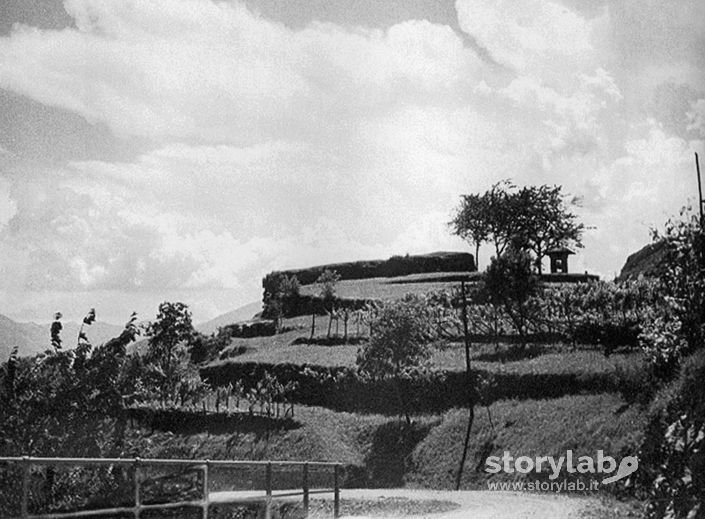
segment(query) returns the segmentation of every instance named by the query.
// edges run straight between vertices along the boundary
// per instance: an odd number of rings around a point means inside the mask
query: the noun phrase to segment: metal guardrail
[[[333,492],[334,496],[333,512],[336,519],[340,514],[340,474],[341,464],[328,462],[261,461],[167,459],[115,458],[64,458],[30,457],[0,457],[0,464],[20,464],[22,471],[22,489],[20,509],[20,516],[6,519],[62,519],[132,513],[135,519],[139,519],[141,511],[190,507],[202,508],[203,519],[207,519],[209,507],[212,502],[209,491],[209,472],[210,468],[265,467],[265,482],[264,495],[218,499],[217,504],[233,504],[264,503],[266,519],[272,519],[272,501],[280,498],[302,496],[304,514],[309,513],[310,494],[328,493]],[[57,513],[31,514],[29,510],[29,502],[31,469],[33,465],[44,466],[124,466],[133,467],[134,506],[128,507],[120,507]],[[183,466],[203,470],[203,499],[157,504],[143,504],[142,499],[142,469],[152,466]],[[293,489],[275,493],[273,489],[273,470],[280,467],[301,467],[301,490]],[[333,488],[322,488],[310,489],[309,484],[309,471],[310,467],[330,467],[333,471]]]

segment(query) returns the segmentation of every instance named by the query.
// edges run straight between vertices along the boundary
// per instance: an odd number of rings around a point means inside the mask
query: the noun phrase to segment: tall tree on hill
[[[540,186],[525,186],[514,195],[514,206],[518,222],[518,237],[521,241],[523,248],[533,253],[538,273],[542,274],[542,260],[548,250],[570,244],[578,247],[582,247],[581,238],[585,226],[577,221],[577,216],[570,211],[561,187],[555,186],[542,185]],[[570,204],[576,204],[574,199]]]
[[[575,204],[575,200],[568,202],[560,186],[526,186],[520,189],[506,180],[493,185],[489,190],[482,194],[463,195],[450,226],[453,233],[474,244],[477,257],[481,243],[489,241],[494,244],[496,257],[500,257],[509,246],[532,253],[538,272],[542,274],[542,259],[551,248],[568,245],[581,246],[581,238],[584,227],[577,219],[576,215],[568,207]]]
[[[340,276],[336,270],[325,269],[319,276],[316,281],[316,283],[320,288],[320,296],[323,302],[324,308],[329,316],[329,321],[327,334],[327,338],[330,339],[332,323],[335,310],[336,294],[336,288],[337,284],[340,279]]]
[[[449,224],[453,233],[468,242],[474,244],[475,248],[475,259],[476,267],[479,271],[479,252],[481,244],[487,241],[490,231],[487,214],[487,197],[476,194],[463,195],[461,203],[457,209],[455,217]]]
[[[516,186],[507,180],[495,184],[487,191],[481,195],[473,194],[462,196],[454,218],[450,223],[451,231],[465,240],[475,244],[477,264],[480,245],[484,242],[493,242],[497,258],[501,255],[520,229],[517,210]]]

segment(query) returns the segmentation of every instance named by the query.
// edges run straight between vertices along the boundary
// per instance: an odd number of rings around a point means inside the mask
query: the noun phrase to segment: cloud
[[[24,309],[40,308],[38,293],[60,291],[85,294],[134,293],[143,303],[161,300],[161,294],[189,295],[209,314],[239,293],[245,302],[259,297],[261,276],[269,270],[465,246],[445,228],[460,193],[484,190],[503,177],[521,184],[557,183],[584,200],[581,216],[597,229],[588,233],[581,266],[600,273],[616,272],[627,255],[648,241],[648,228],[676,212],[690,195],[692,151],[702,149],[703,101],[686,70],[698,66],[680,50],[672,84],[682,86],[665,96],[658,110],[636,102],[634,82],[614,66],[620,57],[607,29],[615,14],[609,4],[584,13],[544,0],[517,3],[458,0],[459,25],[483,50],[480,57],[452,28],[419,20],[406,21],[383,30],[312,22],[296,30],[254,14],[239,3],[181,0],[134,2],[71,0],[65,4],[77,27],[47,32],[20,25],[0,42],[0,87],[108,126],[116,134],[136,138],[143,147],[131,157],[118,162],[102,157],[50,165],[37,172],[27,163],[1,172],[0,199],[11,209],[0,213],[2,293],[28,294]],[[662,78],[643,82],[649,89],[638,95],[651,100]],[[637,75],[649,74],[647,55]],[[677,124],[664,123],[678,111]]]
[[[543,68],[559,59],[561,63],[587,59],[592,48],[590,24],[582,17],[559,3],[542,0],[530,0],[517,3],[507,0],[496,1],[486,0],[458,0],[456,4],[460,27],[477,40],[478,44],[485,48],[496,61],[522,73],[527,73],[536,68]]]
[[[388,31],[353,29],[318,23],[297,32],[257,16],[238,3],[215,3],[202,0],[146,2],[106,2],[95,0],[73,0],[66,2],[67,11],[76,20],[77,30],[43,31],[19,25],[9,37],[0,40],[0,86],[81,115],[90,121],[103,121],[119,134],[144,136],[157,139],[194,138],[211,142],[245,142],[320,132],[319,122],[339,118],[340,122],[396,104],[425,100],[453,100],[467,85],[480,61],[450,28],[423,21],[410,21],[393,26]]]
[[[686,113],[689,123],[687,127],[690,130],[698,131],[701,137],[705,137],[705,99],[700,99],[691,105],[691,110]]]

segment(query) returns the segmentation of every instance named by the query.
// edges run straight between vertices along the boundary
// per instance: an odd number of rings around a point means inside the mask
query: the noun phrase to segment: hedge
[[[247,388],[252,387],[268,373],[275,376],[282,384],[293,380],[298,386],[291,399],[299,404],[325,407],[338,411],[380,413],[393,415],[398,412],[397,389],[393,380],[370,380],[362,377],[351,367],[329,367],[285,363],[277,364],[250,362],[226,362],[217,362],[201,368],[201,377],[213,386],[222,386],[239,381]],[[506,399],[529,399],[556,398],[567,394],[617,392],[622,389],[622,382],[610,374],[534,374],[490,373],[483,370],[473,370],[473,376],[492,380],[492,384],[484,390],[483,401],[488,402]],[[464,371],[431,371],[427,376],[404,381],[404,391],[416,412],[441,412],[450,408],[467,405],[468,396]]]
[[[462,272],[475,271],[476,267],[473,255],[468,253],[448,252],[438,252],[424,255],[393,256],[386,260],[361,261],[324,265],[303,269],[280,271],[284,275],[296,277],[301,285],[313,284],[325,270],[334,270],[341,276],[341,280],[361,279],[383,277],[396,277],[417,274],[436,272]]]

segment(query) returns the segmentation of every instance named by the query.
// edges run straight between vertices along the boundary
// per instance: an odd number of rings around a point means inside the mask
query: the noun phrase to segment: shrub
[[[664,267],[660,273],[660,291],[666,304],[655,307],[650,317],[650,321],[642,335],[642,345],[659,371],[666,377],[677,370],[681,358],[698,349],[702,348],[705,343],[705,260],[705,233],[697,216],[688,214],[684,208],[681,220],[670,220],[666,225],[665,233],[661,236],[655,235],[655,240],[664,243],[665,255]]]
[[[685,361],[677,379],[658,393],[651,406],[650,415],[639,457],[641,462],[638,473],[639,481],[648,494],[649,518],[705,518],[705,394],[703,390],[705,383],[705,354],[701,351]]]
[[[357,364],[360,373],[378,380],[390,379],[394,381],[400,414],[404,414],[408,423],[411,423],[409,402],[406,397],[407,381],[414,378],[419,372],[425,370],[425,363],[431,355],[429,343],[434,337],[434,328],[432,324],[432,311],[425,299],[417,296],[408,295],[401,300],[385,303],[378,311],[371,324],[371,333],[369,341],[358,351]]]

